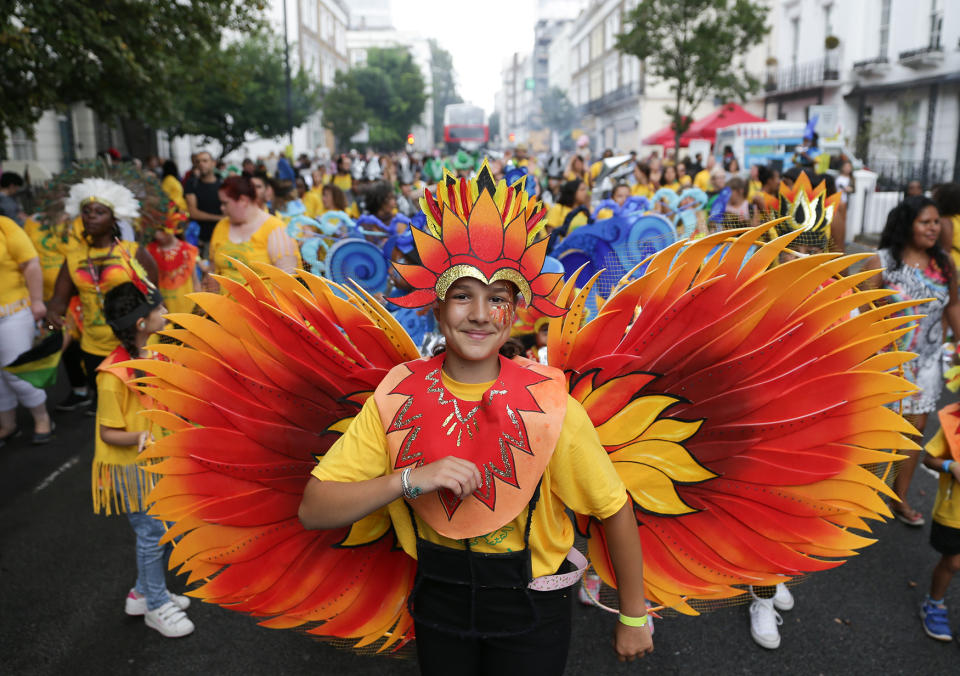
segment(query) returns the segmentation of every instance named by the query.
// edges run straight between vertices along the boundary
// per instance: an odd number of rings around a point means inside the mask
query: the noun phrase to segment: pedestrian
[[[199,247],[202,255],[206,255],[214,228],[223,215],[218,195],[221,183],[216,172],[216,165],[210,151],[201,151],[196,154],[196,170],[190,180],[186,183],[184,191],[190,218],[199,224]]]
[[[161,545],[159,541],[166,531],[164,523],[148,515],[147,495],[156,482],[156,475],[150,472],[139,454],[153,438],[153,423],[139,412],[158,407],[132,383],[143,373],[121,364],[135,358],[150,358],[151,354],[145,349],[148,339],[166,325],[161,293],[138,276],[135,282],[126,282],[111,289],[104,298],[104,315],[119,344],[98,368],[95,448],[92,469],[92,491],[94,514],[125,513],[136,536],[136,582],[128,592],[125,601],[125,614],[132,616],[143,616],[145,624],[168,638],[183,637],[194,631],[194,625],[184,612],[189,605],[188,597],[170,593],[166,588],[165,572],[170,545]],[[116,576],[116,570],[110,570],[111,579]]]
[[[162,176],[161,187],[164,192],[180,211],[184,212],[188,212],[189,208],[186,200],[184,196],[184,189],[180,179],[177,166],[175,162],[171,160],[165,160],[162,166]]]
[[[12,363],[21,354],[30,350],[33,345],[35,323],[44,317],[46,309],[43,299],[43,278],[38,255],[28,236],[18,224],[9,218],[0,216],[0,367]],[[52,425],[46,407],[46,395],[44,390],[5,370],[0,370],[0,446],[17,433],[16,412],[18,402],[30,411],[34,421],[33,444],[42,444],[51,441]]]
[[[104,318],[103,309],[104,295],[112,288],[131,279],[131,267],[138,265],[143,269],[135,271],[157,281],[157,266],[152,257],[134,241],[120,241],[119,220],[133,221],[140,218],[140,205],[134,194],[124,185],[109,179],[87,178],[71,187],[63,209],[71,219],[80,216],[82,225],[80,241],[65,249],[65,258],[55,284],[53,295],[47,305],[47,320],[57,328],[63,326],[69,300],[78,294],[82,310],[83,324],[80,346],[90,394],[96,397],[96,367],[116,348],[118,342]],[[129,257],[131,264],[124,262]]]
[[[154,231],[154,240],[147,245],[147,251],[155,259],[158,269],[158,287],[162,295],[164,305],[170,313],[191,313],[195,304],[187,295],[198,290],[197,285],[196,265],[198,257],[197,247],[183,240],[182,235],[186,214],[176,211],[169,212],[166,221]]]
[[[929,591],[921,605],[921,616],[923,631],[932,638],[943,641],[952,641],[953,635],[945,602],[945,596],[951,581],[960,568],[960,476],[960,464],[952,453],[946,435],[948,431],[953,441],[957,438],[956,422],[953,430],[940,429],[933,439],[926,445],[923,462],[926,467],[939,473],[938,486],[933,508],[930,541],[931,547],[941,555],[932,573]],[[956,488],[957,496],[952,494]]]
[[[960,265],[960,183],[953,182],[939,185],[934,188],[933,197],[940,213],[941,229],[940,243],[941,247],[950,252],[955,265]]]
[[[904,377],[919,389],[902,400],[902,414],[922,434],[930,412],[935,411],[942,384],[942,323],[944,319],[955,336],[960,336],[960,304],[957,293],[956,273],[952,260],[939,244],[940,216],[935,203],[927,197],[916,196],[907,198],[891,211],[881,236],[878,252],[864,263],[864,270],[883,269],[882,274],[867,281],[866,288],[875,288],[879,285],[897,292],[897,300],[929,299],[927,303],[911,308],[909,312],[921,316],[914,328],[897,340],[899,349],[918,355],[903,365]],[[925,524],[924,516],[908,504],[907,494],[919,457],[918,450],[900,448],[899,453],[905,455],[892,486],[900,501],[890,507],[897,519],[910,526],[919,527]]]
[[[25,221],[26,215],[16,197],[22,189],[24,185],[24,178],[15,172],[5,171],[0,177],[0,215],[15,221],[18,225],[23,226]]]
[[[508,256],[520,256],[526,247],[526,232],[519,239],[521,249],[495,252],[492,263],[476,228],[507,228],[492,197],[473,208],[472,217],[445,215],[464,206],[444,203],[435,226],[470,249],[470,253],[440,260],[424,251],[417,252],[426,267],[413,265],[409,275],[428,274],[439,280],[431,291],[418,290],[393,300],[404,307],[435,303],[433,312],[446,341],[446,351],[431,359],[409,362],[391,369],[344,434],[318,463],[305,489],[298,515],[306,528],[341,528],[387,504],[403,550],[417,559],[417,580],[410,601],[422,674],[450,674],[460,663],[481,674],[530,673],[559,676],[565,668],[571,631],[571,584],[556,577],[573,542],[573,531],[564,525],[566,507],[602,520],[619,587],[621,616],[615,632],[614,648],[621,660],[631,660],[652,651],[644,599],[640,545],[631,503],[583,407],[568,396],[562,372],[533,362],[504,359],[499,353],[509,336],[521,287],[527,304],[532,305],[541,265],[487,283],[480,269],[505,269]],[[480,495],[493,496],[493,474],[480,474],[492,435],[515,434],[514,410],[533,407],[544,414],[541,420],[524,422],[522,434],[533,441],[532,455],[539,462],[510,463],[509,481],[518,491],[496,491],[496,501],[481,502]],[[416,449],[400,443],[406,435],[390,434],[398,415],[403,419],[437,418],[438,423],[417,422]],[[536,296],[538,307],[555,307],[544,297]],[[420,462],[407,462],[408,451],[421,458]],[[492,181],[484,167],[478,180]],[[447,436],[446,426],[462,435]],[[412,396],[394,397],[399,390]]]
[[[918,179],[914,179],[909,181],[906,187],[905,192],[905,197],[918,196],[924,195],[924,191],[923,184]]]
[[[245,284],[245,279],[233,261],[238,261],[248,266],[255,262],[272,264],[291,274],[302,263],[296,243],[287,233],[283,221],[277,216],[271,215],[258,206],[256,190],[250,180],[242,176],[234,176],[226,179],[220,188],[219,197],[226,215],[216,226],[210,241],[210,257],[215,273],[241,284]],[[220,286],[208,274],[203,277],[203,290],[218,291]]]

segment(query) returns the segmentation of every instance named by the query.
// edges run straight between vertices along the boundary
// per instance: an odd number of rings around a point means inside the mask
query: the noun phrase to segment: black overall
[[[539,482],[529,502],[522,550],[516,552],[484,553],[473,551],[468,540],[464,540],[465,550],[452,549],[421,539],[412,509],[407,504],[416,537],[418,564],[417,576],[408,604],[415,623],[417,649],[422,674],[492,675],[529,674],[559,675],[563,673],[569,645],[571,622],[571,591],[574,587],[544,592],[528,589],[533,575],[529,539],[532,517],[541,492]]]

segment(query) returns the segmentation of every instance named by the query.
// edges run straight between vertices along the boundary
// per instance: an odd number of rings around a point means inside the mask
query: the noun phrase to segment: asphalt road
[[[133,536],[125,518],[92,515],[90,493],[90,466],[93,450],[93,419],[77,413],[54,414],[59,428],[53,444],[34,448],[24,436],[0,450],[0,674],[312,674],[417,674],[416,660],[354,655],[292,631],[269,630],[256,626],[252,619],[217,607],[195,603],[188,612],[198,628],[191,637],[168,640],[123,613],[124,596],[135,579]],[[696,618],[675,616],[656,621],[655,653],[637,664],[617,664],[609,646],[615,618],[594,608],[576,607],[573,641],[567,675],[654,673],[817,674],[957,674],[959,661],[958,645],[935,642],[923,634],[917,612],[937,556],[928,545],[929,525],[917,530],[893,521],[874,529],[879,541],[839,569],[814,575],[795,586],[796,607],[783,615],[782,644],[777,651],[764,650],[750,640],[747,605],[720,609]],[[913,484],[911,504],[929,514],[935,490],[935,479],[919,468]],[[960,622],[960,583],[955,582],[948,595],[955,622]],[[182,580],[170,579],[172,590],[183,590]]]

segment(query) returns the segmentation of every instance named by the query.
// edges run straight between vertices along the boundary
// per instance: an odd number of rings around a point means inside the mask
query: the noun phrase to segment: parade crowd
[[[187,614],[191,599],[167,590],[165,524],[148,515],[147,495],[154,482],[137,470],[139,451],[157,441],[153,422],[137,413],[149,407],[126,386],[142,374],[124,362],[153,354],[150,349],[166,342],[167,315],[201,314],[189,294],[198,291],[228,293],[243,285],[270,284],[256,266],[267,263],[293,275],[301,268],[343,285],[356,279],[396,317],[425,357],[434,357],[458,319],[453,308],[436,313],[391,302],[412,292],[411,284],[389,264],[420,265],[421,257],[414,231],[427,228],[421,199],[452,177],[475,178],[485,165],[495,180],[518,184],[546,206],[547,272],[571,274],[565,257],[581,251],[588,235],[617,251],[635,219],[656,215],[664,242],[650,241],[651,252],[677,240],[766,223],[802,203],[818,214],[789,213],[798,223],[815,216],[818,223],[790,246],[795,257],[845,251],[847,201],[855,188],[852,163],[845,157],[832,158],[827,171],[817,172],[813,138],[787,170],[757,164],[743,169],[730,148],[705,156],[602,152],[591,158],[586,148],[559,154],[535,154],[522,144],[499,152],[441,154],[350,152],[336,156],[248,158],[233,166],[204,151],[193,154],[189,168],[155,156],[136,161],[105,157],[86,173],[58,178],[54,186],[34,191],[14,172],[0,175],[0,364],[9,366],[36,344],[38,333],[63,332],[62,363],[71,388],[66,399],[48,403],[45,389],[5,369],[0,378],[0,444],[49,443],[57,429],[49,411],[84,410],[96,419],[92,481],[95,512],[126,515],[136,536],[137,579],[124,600],[124,609],[167,637],[184,637],[195,629]],[[876,253],[859,270],[883,270],[859,287],[893,289],[897,301],[926,299],[910,311],[923,317],[898,342],[901,349],[918,355],[904,366],[904,376],[918,389],[903,401],[902,414],[921,432],[936,409],[944,382],[944,343],[960,339],[957,267],[960,263],[960,184],[905,186],[903,201],[889,213]],[[935,640],[954,638],[944,600],[949,583],[960,567],[960,494],[951,494],[960,472],[942,431],[925,450],[908,450],[891,487],[901,501],[889,503],[895,517],[911,528],[932,520],[931,545],[939,555],[921,611],[922,629]],[[749,587],[751,633],[757,644],[772,650],[780,645],[780,613],[794,606],[792,592],[782,585]],[[497,329],[513,352],[541,363],[547,341],[547,315],[518,316],[515,324]],[[586,488],[567,488],[572,503],[591,510],[615,532],[619,503],[594,497],[618,483],[605,477]],[[942,476],[932,515],[921,514],[906,502],[913,471],[921,463]],[[444,464],[450,475],[420,473],[422,489],[454,485],[470,494],[481,482],[471,469]],[[466,647],[418,627],[418,635],[441,666]],[[653,647],[647,634],[618,635],[620,656],[641,656]],[[308,511],[312,516],[341,501],[371,499],[352,495],[316,497]],[[587,574],[578,597],[587,605],[597,602],[600,579]],[[485,293],[474,280],[451,288],[462,298]],[[491,380],[484,374],[449,385],[468,399],[466,384]],[[18,428],[18,405],[32,415],[32,430]],[[551,535],[545,526],[533,526],[536,543]],[[337,476],[332,459],[317,484]],[[643,259],[637,255],[623,263],[625,271]],[[630,617],[645,617],[643,608],[630,607]],[[314,515],[315,527],[334,527]],[[785,233],[771,226],[769,240]],[[627,537],[615,546],[633,547]]]

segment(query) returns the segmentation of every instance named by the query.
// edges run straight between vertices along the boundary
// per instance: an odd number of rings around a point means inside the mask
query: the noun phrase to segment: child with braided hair
[[[163,523],[147,514],[147,495],[156,481],[156,475],[146,471],[140,453],[152,439],[150,419],[137,414],[146,409],[157,408],[142,393],[135,389],[132,381],[143,374],[124,366],[131,359],[150,356],[144,349],[149,337],[165,326],[165,310],[159,290],[138,279],[140,285],[128,281],[108,291],[104,300],[104,317],[120,343],[98,368],[95,452],[92,475],[93,504],[95,513],[125,512],[136,535],[137,578],[125,601],[125,613],[134,616],[144,615],[146,625],[171,638],[186,636],[195,629],[184,611],[189,605],[189,598],[167,592],[165,579],[165,548],[158,542],[166,530]]]

